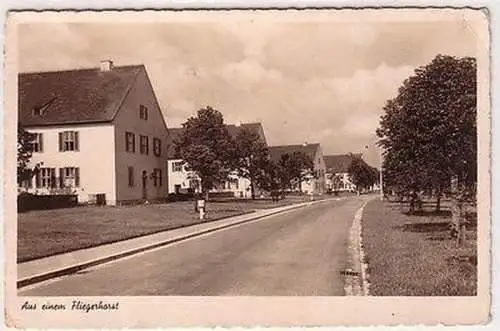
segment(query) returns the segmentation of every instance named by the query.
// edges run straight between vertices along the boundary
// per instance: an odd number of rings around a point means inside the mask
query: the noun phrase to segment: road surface
[[[349,231],[355,213],[369,197],[363,196],[324,202],[190,239],[157,249],[80,271],[79,273],[58,278],[20,289],[19,296],[129,296],[166,295],[227,296],[237,295],[290,296],[344,296],[344,280],[340,272],[346,268]]]

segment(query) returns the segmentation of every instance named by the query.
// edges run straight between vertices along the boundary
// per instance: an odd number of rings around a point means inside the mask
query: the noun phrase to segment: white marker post
[[[205,200],[201,199],[199,200],[197,200],[197,205],[199,212],[199,219],[202,220],[204,219],[205,211]]]

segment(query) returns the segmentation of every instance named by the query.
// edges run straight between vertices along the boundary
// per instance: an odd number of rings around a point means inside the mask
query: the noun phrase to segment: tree
[[[455,178],[456,188],[453,194],[453,203],[460,203],[474,192],[477,179],[476,114],[476,59],[469,57],[461,58],[439,55],[430,64],[416,69],[414,75],[405,80],[396,97],[386,103],[377,134],[380,138],[379,144],[385,149],[383,167],[385,182],[406,195],[423,190],[433,192],[437,199],[437,209],[443,191],[449,190],[451,179]],[[454,226],[458,226],[457,217],[453,216]]]
[[[359,195],[360,189],[367,189],[375,184],[377,180],[377,174],[372,167],[369,166],[362,158],[358,156],[352,155],[351,163],[348,168],[348,172],[351,182],[355,185]]]
[[[297,152],[282,154],[277,164],[278,169],[281,169],[278,171],[280,178],[280,182],[282,185],[282,189],[293,189],[297,187],[301,190],[301,182],[314,176],[314,167],[313,162],[304,152]]]
[[[198,111],[196,117],[190,117],[183,125],[183,133],[174,144],[181,157],[187,164],[190,170],[194,172],[201,180],[201,190],[206,200],[208,200],[208,193],[216,184],[225,182],[232,169],[234,153],[234,146],[231,138],[224,124],[223,115],[218,111],[208,106]]]
[[[251,194],[252,199],[255,199],[255,187],[259,182],[258,178],[263,176],[264,166],[269,157],[268,149],[266,145],[262,140],[260,135],[256,132],[245,127],[238,132],[238,133],[234,140],[235,150],[235,168],[237,171],[239,176],[249,179],[250,182]]]
[[[258,186],[270,192],[273,199],[277,197],[280,192],[282,196],[285,191],[297,188],[301,189],[301,182],[312,177],[313,177],[313,161],[302,152],[295,152],[282,154],[279,159],[274,161],[268,158],[262,161],[262,170],[263,170],[257,179]]]
[[[27,131],[18,123],[17,138],[17,183],[20,187],[23,181],[31,179],[35,170],[31,168],[29,166],[33,151],[33,142],[36,136],[36,135]]]

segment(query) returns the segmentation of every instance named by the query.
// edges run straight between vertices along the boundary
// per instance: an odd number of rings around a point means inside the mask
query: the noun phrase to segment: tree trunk
[[[250,179],[250,183],[251,195],[251,199],[254,200],[255,200],[255,190],[254,183],[254,179],[251,175]]]
[[[461,193],[461,186],[459,182],[458,176],[454,175],[451,180],[451,187],[452,197],[451,210],[452,214],[451,223],[451,233],[452,237],[456,238],[457,245],[462,245],[465,241],[465,227],[464,208]]]
[[[441,198],[442,194],[440,189],[437,193],[436,200],[436,205],[435,210],[436,212],[440,212],[441,200]]]

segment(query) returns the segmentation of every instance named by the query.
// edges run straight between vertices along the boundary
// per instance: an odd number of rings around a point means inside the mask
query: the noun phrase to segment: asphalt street
[[[69,275],[20,289],[19,296],[131,296],[164,295],[207,296],[255,295],[270,296],[344,296],[344,280],[340,272],[346,267],[349,231],[355,213],[369,197],[363,196],[320,203],[186,240],[181,242],[81,271],[76,274]]]

